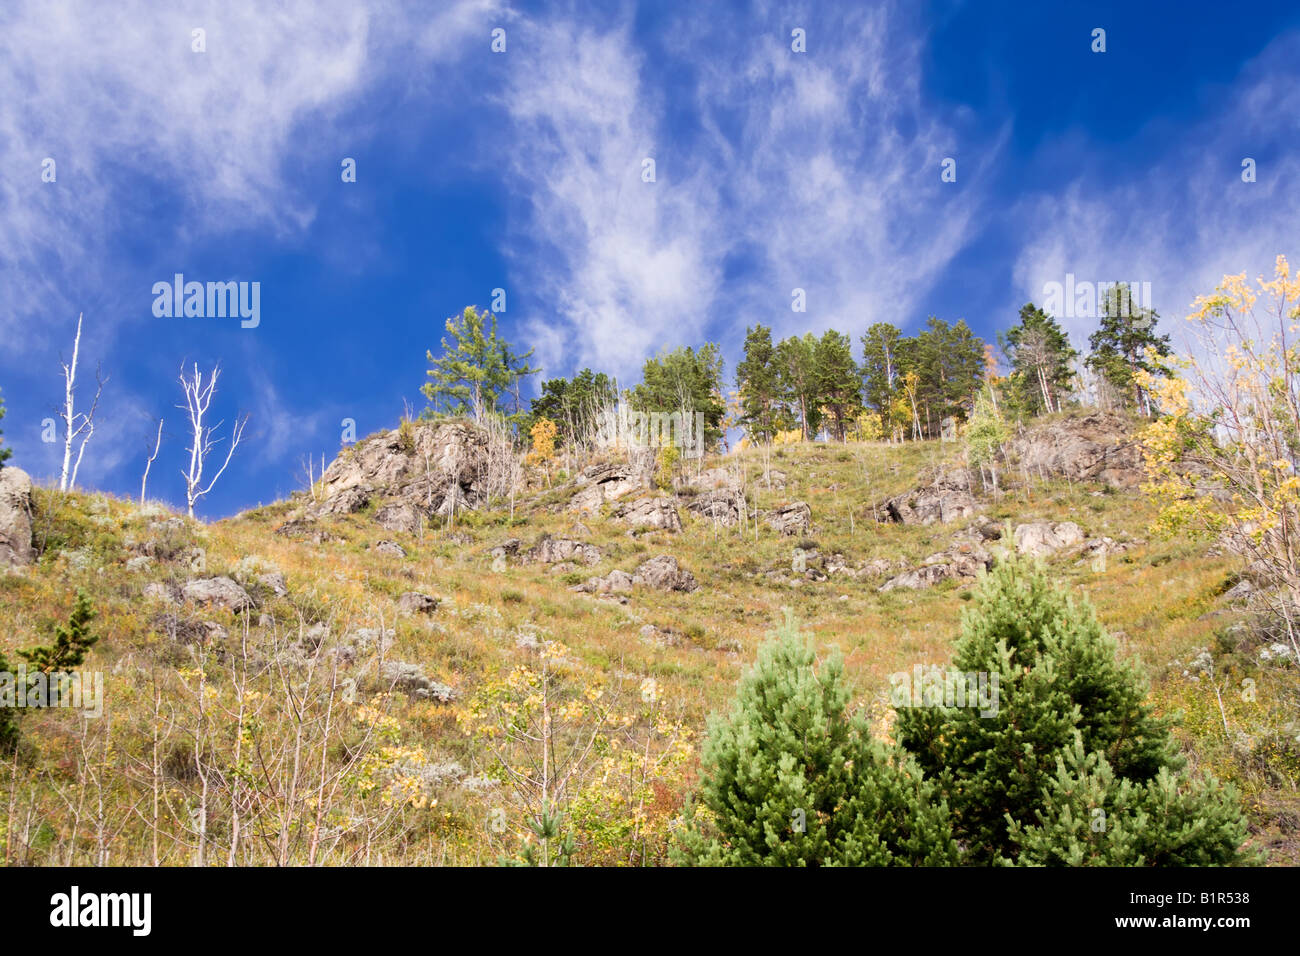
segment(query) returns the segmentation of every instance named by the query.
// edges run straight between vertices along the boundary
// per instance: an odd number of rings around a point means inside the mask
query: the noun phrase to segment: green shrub
[[[1130,664],[1116,660],[1117,643],[1105,632],[1088,604],[1075,604],[1064,590],[1052,586],[1040,565],[1025,559],[1008,559],[980,582],[973,606],[966,610],[954,658],[955,671],[983,673],[998,681],[995,707],[985,709],[935,706],[899,708],[895,732],[900,745],[911,754],[951,807],[953,829],[968,863],[1144,865],[1230,864],[1252,859],[1241,848],[1248,831],[1234,792],[1211,779],[1188,778],[1165,720],[1155,716],[1145,702],[1146,684]]]
[[[759,652],[757,662],[743,680],[730,715],[711,720],[703,754],[699,807],[688,807],[688,826],[676,854],[678,861],[695,865],[869,865],[954,863],[958,852],[949,828],[947,808],[909,759],[874,742],[862,717],[848,714],[849,693],[842,680],[842,662],[837,654],[816,670],[814,651],[790,620]]]

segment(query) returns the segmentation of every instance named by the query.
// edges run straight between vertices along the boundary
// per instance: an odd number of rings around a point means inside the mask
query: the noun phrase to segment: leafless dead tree
[[[75,486],[76,478],[86,445],[95,432],[94,416],[106,380],[102,378],[99,366],[96,370],[97,389],[88,413],[76,413],[74,403],[83,315],[79,313],[71,364],[62,363],[65,382],[65,400],[60,416],[64,423],[64,451],[60,477],[60,490],[65,491]],[[77,438],[82,438],[74,461],[71,454]]]
[[[212,437],[223,422],[210,426],[204,424],[220,373],[219,365],[214,367],[206,384],[195,362],[192,377],[188,378],[182,365],[179,381],[185,395],[186,405],[177,407],[187,412],[192,435],[189,466],[181,472],[186,483],[188,515],[193,518],[195,503],[209,492],[226,469],[241,439],[248,417],[236,420],[232,429],[231,440],[226,457],[218,471],[205,486],[203,480],[206,462],[213,449],[222,440]]]

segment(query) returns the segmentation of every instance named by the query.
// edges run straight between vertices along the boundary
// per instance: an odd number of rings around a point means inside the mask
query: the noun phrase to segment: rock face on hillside
[[[931,587],[943,580],[956,579],[973,579],[980,573],[992,567],[994,560],[992,555],[979,543],[964,541],[945,551],[934,554],[926,558],[920,567],[902,573],[885,582],[878,590],[885,592],[901,588],[910,589],[923,589]]]
[[[612,513],[613,518],[624,523],[633,528],[673,531],[680,531],[682,527],[681,519],[672,499],[664,496],[655,498],[643,499],[619,505]]]
[[[643,582],[648,586],[664,590],[691,592],[697,588],[697,582],[690,572],[679,567],[676,557],[664,554],[643,562],[636,570],[633,580],[637,583]]]
[[[0,471],[0,567],[23,566],[30,564],[33,558],[31,512],[32,481],[25,471],[12,467],[2,467]]]
[[[223,576],[191,580],[182,586],[181,591],[184,599],[197,604],[221,607],[237,612],[252,608],[254,603],[246,591],[231,578]]]
[[[726,526],[738,524],[746,514],[747,504],[743,493],[733,488],[720,487],[714,490],[707,491],[697,496],[687,504],[687,510],[707,520]]]
[[[798,501],[776,509],[767,515],[767,522],[770,527],[783,535],[790,536],[808,534],[811,530],[811,508],[806,502]]]
[[[680,567],[675,557],[666,554],[644,561],[633,574],[617,569],[602,577],[593,577],[581,584],[575,586],[570,590],[601,595],[624,595],[631,592],[637,586],[644,586],[666,591],[691,592],[697,589],[698,583],[691,572]]]
[[[625,463],[607,462],[588,467],[578,476],[574,483],[579,489],[568,503],[569,510],[590,515],[596,515],[603,504],[614,501],[627,495],[650,487],[654,469],[653,449],[632,449]]]
[[[1123,416],[1113,412],[1095,411],[1086,415],[1031,425],[1008,443],[1008,467],[1034,477],[1063,477],[1075,481],[1095,481],[1119,488],[1135,488],[1144,477],[1141,448],[1133,434],[1131,423]]]
[[[1073,522],[1063,522],[1055,524],[1045,521],[1020,524],[1014,530],[1014,542],[1017,552],[1023,555],[1038,556],[1048,555],[1064,548],[1072,547],[1084,543],[1085,536],[1079,526]]]
[[[602,558],[600,549],[591,544],[568,538],[557,538],[545,533],[536,544],[523,555],[523,560],[528,563],[554,564],[567,561],[579,561],[588,565],[598,564]]]
[[[977,506],[972,490],[971,474],[968,469],[958,466],[949,466],[929,472],[918,486],[911,491],[883,502],[883,516],[888,520],[908,525],[929,525],[937,522],[944,524],[976,514]]]
[[[376,512],[376,520],[388,530],[415,531],[421,518],[479,506],[487,497],[489,456],[487,434],[472,424],[456,423],[418,423],[363,440],[340,454],[326,470],[321,480],[321,500],[308,509],[312,517],[354,513],[376,498],[389,502]]]

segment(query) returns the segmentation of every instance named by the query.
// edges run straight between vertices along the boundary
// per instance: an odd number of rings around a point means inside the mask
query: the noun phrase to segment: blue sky
[[[9,412],[0,425],[17,464],[43,480],[56,475],[62,449],[40,437],[62,396],[60,353],[68,355],[78,312],[85,312],[81,395],[88,400],[97,360],[109,378],[79,483],[134,494],[159,415],[166,425],[149,493],[180,504],[184,435],[177,378],[182,362],[224,369],[212,413],[251,416],[244,444],[199,513],[218,518],[300,488],[302,459],[336,454],[345,417],[363,434],[396,424],[406,400],[420,408],[426,348],[437,347],[446,317],[505,288],[504,328],[513,341],[534,347],[549,376],[594,366],[632,383],[643,358],[665,346],[720,341],[732,373],[746,325],[761,322],[784,334],[836,327],[857,337],[874,320],[916,329],[930,314],[967,321],[989,339],[1051,280],[1145,280],[1167,325],[1228,272],[1268,273],[1278,252],[1297,259],[1300,6],[1265,2],[1241,10],[1208,3],[567,4],[441,3],[65,3],[10,1],[0,11],[0,387]],[[189,280],[260,282],[260,325],[242,329],[237,319],[155,317],[152,286],[180,272]],[[807,313],[790,311],[793,288],[807,290]],[[956,159],[957,182],[940,182],[941,161]],[[357,182],[341,182],[343,158],[356,159]],[[1243,158],[1257,161],[1257,182],[1241,182]],[[1093,29],[1106,30],[1106,53],[1091,52]],[[791,51],[793,29],[805,30],[806,53]],[[490,50],[495,28],[505,29],[505,53]],[[56,181],[42,182],[43,159],[55,159]],[[642,182],[644,159],[655,159],[656,182]],[[206,52],[192,51],[194,28],[205,30]],[[1089,321],[1066,320],[1081,342]]]

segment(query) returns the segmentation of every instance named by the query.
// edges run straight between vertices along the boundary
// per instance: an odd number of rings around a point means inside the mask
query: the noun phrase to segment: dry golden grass
[[[396,631],[390,658],[419,663],[428,677],[454,687],[460,702],[446,704],[401,698],[390,703],[398,741],[434,760],[456,760],[470,777],[492,771],[492,759],[461,726],[465,702],[533,659],[516,638],[525,631],[566,645],[575,682],[634,690],[645,676],[657,680],[664,709],[699,736],[709,713],[725,707],[757,647],[789,607],[822,651],[841,650],[858,704],[882,715],[890,673],[948,661],[970,586],[878,593],[879,580],[833,576],[828,581],[773,584],[760,572],[789,567],[796,539],[779,537],[763,524],[720,529],[682,510],[684,532],[629,535],[623,527],[600,518],[582,519],[588,533],[574,535],[575,517],[561,510],[565,492],[552,488],[517,502],[514,523],[500,510],[466,515],[452,528],[432,528],[419,535],[389,533],[357,514],[328,526],[339,539],[318,545],[273,534],[291,509],[280,503],[206,526],[182,518],[170,544],[181,554],[202,547],[207,575],[238,573],[251,556],[285,574],[288,597],[266,596],[247,622],[226,612],[204,614],[228,627],[232,642],[264,613],[290,635],[322,620],[341,628],[386,627]],[[1161,710],[1196,706],[1201,715],[1182,734],[1188,752],[1222,773],[1230,767],[1205,708],[1214,695],[1170,672],[1170,661],[1185,661],[1212,644],[1225,619],[1212,613],[1234,565],[1187,541],[1148,541],[1153,508],[1140,495],[1047,481],[986,501],[988,516],[1015,523],[1041,518],[1076,521],[1087,534],[1140,542],[1099,572],[1086,561],[1056,561],[1056,576],[1094,604],[1103,622],[1156,681],[1152,699]],[[184,557],[129,572],[127,543],[158,536],[149,525],[167,517],[109,497],[39,491],[35,526],[43,557],[26,574],[0,576],[0,649],[8,653],[45,640],[55,622],[66,620],[77,587],[89,590],[100,613],[93,667],[110,673],[106,703],[118,752],[140,755],[147,742],[149,692],[121,687],[148,669],[163,669],[166,694],[180,693],[171,672],[188,665],[193,651],[173,646],[158,627],[159,608],[139,596],[148,581],[192,577]],[[744,470],[750,504],[762,509],[802,499],[813,509],[813,539],[823,554],[839,552],[851,563],[878,558],[919,560],[945,547],[957,527],[906,527],[876,521],[877,503],[914,485],[922,469],[957,453],[951,445],[795,445],[764,455],[753,449],[720,462]],[[22,793],[49,833],[38,840],[25,828],[22,855],[14,851],[17,821],[2,822],[11,860],[86,862],[85,829],[77,836],[53,787],[88,786],[68,746],[86,731],[67,713],[37,713],[23,720],[22,784],[0,780],[12,792]],[[402,810],[402,832],[385,847],[390,863],[491,862],[512,845],[481,822],[500,795],[449,785],[435,795],[436,806]],[[568,590],[576,580],[637,564],[660,553],[672,553],[701,585],[690,595],[638,589],[626,605]],[[605,552],[600,565],[569,576],[514,562],[502,573],[492,572],[489,549],[514,536],[527,548],[543,533],[584,537]],[[401,617],[396,600],[408,590],[441,597],[439,609],[427,617]],[[140,829],[125,824],[113,862],[148,862]],[[110,790],[122,801],[141,799],[141,788],[112,778],[127,762],[104,764]],[[397,540],[408,552],[405,558],[384,557],[368,548],[383,538]],[[685,774],[662,786],[665,807],[679,801],[687,785]],[[676,634],[674,647],[641,637],[646,623]],[[1252,800],[1272,807],[1285,785],[1255,787]],[[767,465],[788,475],[784,490],[769,489],[761,478]],[[1274,810],[1259,810],[1265,828],[1277,825]],[[178,849],[163,862],[183,862],[191,850]],[[1276,853],[1292,853],[1278,837]]]

